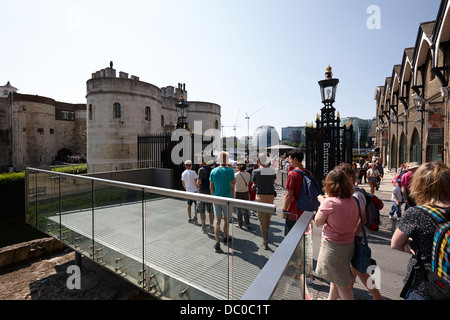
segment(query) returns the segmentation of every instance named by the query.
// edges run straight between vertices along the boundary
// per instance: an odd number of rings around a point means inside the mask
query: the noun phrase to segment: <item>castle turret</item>
[[[7,97],[8,97],[11,92],[16,93],[17,93],[18,89],[12,86],[9,81],[8,81],[6,85],[2,86],[0,86],[0,97],[6,98]]]

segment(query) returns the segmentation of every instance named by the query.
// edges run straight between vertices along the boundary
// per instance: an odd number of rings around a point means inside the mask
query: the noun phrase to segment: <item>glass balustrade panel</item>
[[[143,286],[143,233],[142,229],[143,223],[142,191],[139,189],[133,189],[102,182],[94,181],[94,191],[93,240],[92,256],[93,260],[128,280],[132,283],[139,286]]]

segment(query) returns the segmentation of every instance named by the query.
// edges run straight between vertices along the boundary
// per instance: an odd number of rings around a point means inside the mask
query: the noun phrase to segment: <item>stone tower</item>
[[[152,84],[140,81],[139,77],[131,76],[124,72],[119,72],[118,78],[111,62],[109,67],[93,73],[91,78],[87,82],[87,152],[89,171],[110,170],[110,163],[114,163],[115,170],[121,162],[120,169],[134,168],[138,157],[137,152],[137,137],[170,131],[175,126],[177,119],[176,104],[182,91],[187,100],[187,92],[184,86],[159,88]],[[208,129],[215,128],[220,128],[220,106],[214,103],[189,101],[188,121],[193,127],[194,121],[202,121],[202,128],[203,132]]]

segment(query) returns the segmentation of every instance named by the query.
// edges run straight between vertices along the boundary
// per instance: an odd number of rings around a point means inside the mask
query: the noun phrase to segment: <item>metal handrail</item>
[[[298,245],[304,236],[304,234],[314,214],[315,213],[305,211],[301,216],[272,256],[241,298],[241,300],[270,300],[275,292],[280,280],[284,273]]]
[[[198,201],[221,204],[222,205],[230,205],[241,208],[266,212],[275,213],[277,207],[273,204],[259,203],[261,202],[243,200],[232,198],[222,197],[198,193],[194,193],[183,191],[137,184],[125,182],[115,181],[90,176],[76,175],[76,179],[83,179],[113,186],[119,186],[138,191],[144,191],[170,197],[194,200]],[[73,178],[74,175],[67,173],[57,172],[34,168],[28,167],[27,166],[26,171],[34,171],[49,174]]]

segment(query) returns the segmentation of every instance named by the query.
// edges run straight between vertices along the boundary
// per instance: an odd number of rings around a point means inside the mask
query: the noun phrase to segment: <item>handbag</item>
[[[359,213],[360,218],[362,226],[363,235],[364,239],[364,243],[360,241],[360,237],[355,237],[354,244],[355,244],[354,253],[351,261],[351,265],[358,271],[362,273],[367,273],[368,266],[373,265],[371,257],[371,249],[369,248],[365,229],[362,217],[359,201],[354,197],[355,201],[357,202]]]

